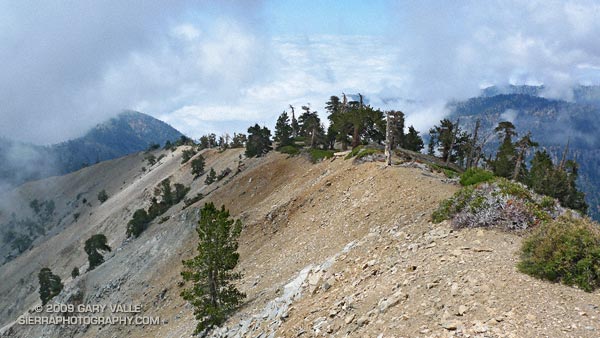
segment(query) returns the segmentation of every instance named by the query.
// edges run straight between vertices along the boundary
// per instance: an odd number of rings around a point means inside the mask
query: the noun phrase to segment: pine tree
[[[518,135],[515,131],[515,127],[511,122],[505,121],[499,123],[495,130],[502,139],[502,141],[496,154],[496,158],[492,163],[494,174],[499,177],[512,178],[516,164],[517,156],[515,146],[512,141],[512,137]]]
[[[109,197],[105,190],[101,190],[98,194],[97,197],[101,204],[108,200]]]
[[[204,135],[200,137],[199,142],[199,146],[200,150],[209,148],[210,146],[210,141],[208,135]]]
[[[85,243],[84,250],[88,256],[89,266],[89,270],[92,270],[104,262],[104,257],[98,251],[106,251],[110,252],[111,250],[110,246],[108,246],[106,236],[102,234],[95,234],[88,239]]]
[[[328,129],[328,140],[333,140],[333,142],[337,141],[341,143],[341,147],[344,152],[348,147],[351,141],[348,135],[352,132],[352,127],[346,115],[347,106],[347,102],[341,102],[338,96],[331,96],[329,101],[326,104],[326,111],[329,113],[328,118],[330,121],[330,125]]]
[[[529,132],[518,141],[515,144],[515,148],[517,153],[517,157],[515,162],[515,166],[512,177],[513,180],[524,181],[527,173],[525,163],[525,158],[530,148],[538,146],[538,143],[534,142],[531,137],[531,132]]]
[[[247,139],[246,135],[242,133],[239,134],[235,133],[232,139],[231,147],[234,148],[241,148],[245,147],[245,146]]]
[[[78,267],[74,267],[71,273],[72,278],[74,279],[80,275],[80,273]]]
[[[428,153],[433,156],[437,146],[437,149],[440,153],[443,161],[445,162],[449,160],[452,154],[453,146],[455,142],[455,138],[459,133],[456,126],[453,122],[448,119],[444,119],[440,121],[440,125],[438,127],[437,125],[430,129],[429,133],[430,135],[430,139],[428,149]]]
[[[194,175],[194,179],[198,178],[200,176],[204,173],[205,160],[203,156],[201,154],[191,161],[192,173]]]
[[[215,171],[214,168],[211,167],[211,168],[207,176],[206,175],[205,184],[208,185],[209,185],[215,182],[217,176]]]
[[[293,106],[291,105],[289,105],[292,114],[291,119],[292,137],[294,140],[298,135],[299,129],[299,125],[297,120],[295,116],[295,111]]]
[[[310,113],[310,107],[306,106],[302,106],[302,109],[306,111],[301,115],[298,120],[300,127],[300,135],[305,137],[305,144],[309,144],[310,148],[316,148],[318,143],[324,138],[324,132],[320,120],[316,111]]]
[[[423,140],[419,134],[419,132],[411,125],[408,130],[408,134],[405,136],[404,141],[403,148],[414,151],[419,152],[424,148],[424,144]]]
[[[42,268],[39,273],[38,276],[40,288],[39,289],[40,298],[42,302],[42,305],[46,305],[50,300],[61,292],[63,288],[62,282],[59,276],[53,274],[49,268]]]
[[[190,302],[194,307],[194,313],[198,323],[195,330],[195,334],[201,333],[205,336],[209,330],[222,324],[226,319],[242,302],[246,295],[240,292],[231,282],[241,279],[241,273],[233,271],[239,261],[238,242],[242,227],[241,221],[231,219],[228,211],[222,206],[220,210],[216,209],[213,203],[207,203],[201,210],[200,220],[196,229],[199,237],[198,250],[198,255],[192,259],[183,261],[184,269],[182,276],[185,281],[192,281],[192,287],[183,291],[181,295],[185,300]]]
[[[275,126],[275,130],[274,139],[278,144],[279,148],[293,144],[292,133],[292,128],[289,123],[289,118],[285,110],[278,118]]]
[[[129,222],[127,222],[127,238],[132,236],[137,237],[147,228],[149,223],[151,219],[145,209],[137,209],[133,214],[133,216]],[[149,207],[152,212],[154,205],[157,205],[156,200],[157,199],[153,199],[152,206]]]
[[[392,149],[396,148],[401,147],[405,148],[406,136],[404,132],[405,122],[405,116],[403,112],[399,111],[392,111],[391,113],[393,117],[393,125],[392,132],[393,136]]]
[[[585,195],[577,189],[578,167],[577,162],[570,160],[565,162],[563,169],[560,165],[554,165],[549,154],[545,151],[536,151],[531,162],[531,168],[527,176],[526,182],[536,193],[545,195],[556,198],[560,201],[561,205],[586,213],[588,206],[585,200]]]
[[[258,124],[256,124],[248,129],[248,139],[246,143],[246,151],[245,153],[247,157],[258,157],[262,156],[272,149],[270,137],[271,137],[271,132],[268,128],[264,127],[261,128]]]

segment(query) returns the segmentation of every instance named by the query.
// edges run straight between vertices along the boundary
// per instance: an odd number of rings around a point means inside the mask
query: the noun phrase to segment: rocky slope
[[[339,158],[312,165],[307,159],[274,153],[259,159],[243,159],[241,172],[209,187],[204,185],[204,178],[192,180],[189,164],[181,165],[181,149],[166,156],[148,172],[142,173],[143,160],[138,155],[90,167],[51,182],[72,186],[63,192],[65,200],[73,199],[81,189],[105,187],[111,198],[102,205],[94,205],[75,222],[23,255],[1,267],[0,316],[3,334],[18,337],[182,337],[191,335],[195,325],[191,307],[181,299],[181,260],[195,255],[197,239],[194,229],[197,218],[196,208],[208,200],[224,205],[245,224],[240,240],[240,269],[245,275],[239,286],[248,296],[245,305],[213,336],[266,337],[448,337],[588,337],[598,335],[598,294],[536,280],[517,272],[515,267],[521,238],[513,234],[484,230],[453,230],[448,224],[434,225],[429,221],[431,213],[441,200],[451,195],[458,188],[443,177],[410,163],[385,168],[379,162],[357,163]],[[50,303],[64,303],[77,297],[85,304],[128,304],[141,306],[141,315],[161,318],[158,325],[21,325],[15,322],[19,316],[41,316],[25,313],[39,304],[36,273],[43,266],[48,266],[65,280],[65,290]],[[209,196],[183,211],[182,205],[172,206],[162,224],[155,222],[136,240],[125,240],[125,224],[135,209],[148,205],[153,188],[165,177],[192,187],[188,197],[202,191]],[[113,249],[103,265],[73,280],[69,276],[74,265],[86,270],[83,241],[96,232],[106,234]],[[217,172],[227,167],[235,169],[242,153],[241,148],[221,152],[204,150],[208,168],[214,167]]]

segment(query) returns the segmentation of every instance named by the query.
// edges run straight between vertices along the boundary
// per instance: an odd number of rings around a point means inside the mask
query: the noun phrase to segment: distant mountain
[[[150,144],[163,144],[168,140],[173,141],[179,139],[183,134],[167,124],[146,114],[133,111],[127,111],[93,128],[80,138],[49,146],[38,146],[4,139],[0,139],[0,182],[5,186],[13,186],[27,181],[55,175],[60,175],[75,171],[90,164],[116,158],[147,149]]]
[[[461,127],[472,130],[477,119],[481,120],[483,129],[490,135],[498,122],[508,120],[514,123],[521,135],[531,130],[534,140],[540,144],[540,148],[546,148],[557,160],[561,155],[568,141],[570,158],[575,158],[580,165],[580,177],[579,184],[582,190],[586,193],[591,215],[596,219],[600,219],[600,133],[600,106],[595,104],[597,87],[579,87],[574,90],[576,99],[573,103],[560,100],[554,100],[522,93],[541,93],[544,88],[528,86],[513,86],[512,90],[518,93],[493,95],[493,90],[484,90],[482,96],[459,102],[454,102],[449,104],[452,119],[460,118]],[[490,142],[488,152],[495,151],[496,142]]]
[[[509,85],[505,86],[491,86],[482,90],[481,95],[483,97],[491,97],[504,94],[504,95],[513,94],[520,94],[534,96],[544,97],[546,87],[542,85],[537,86],[527,85]],[[576,103],[587,104],[600,105],[600,86],[592,85],[587,86],[585,85],[579,85],[572,88],[572,101]]]

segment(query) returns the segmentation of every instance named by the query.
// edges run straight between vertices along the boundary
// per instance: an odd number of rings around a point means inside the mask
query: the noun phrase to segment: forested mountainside
[[[14,186],[24,182],[51,176],[69,173],[91,164],[119,157],[147,149],[150,144],[163,144],[167,141],[173,141],[178,139],[183,135],[171,126],[146,114],[132,111],[126,111],[111,119],[94,127],[82,137],[49,146],[39,146],[3,139],[0,143],[0,182],[7,186]]]
[[[453,102],[449,104],[452,120],[460,119],[460,124],[468,130],[473,130],[477,119],[480,119],[482,127],[489,135],[493,135],[492,131],[500,121],[508,120],[514,123],[517,129],[523,133],[532,131],[533,139],[539,143],[539,147],[547,149],[555,158],[559,160],[568,142],[568,157],[576,160],[580,167],[579,186],[586,193],[591,215],[596,219],[600,219],[600,151],[600,137],[598,133],[600,129],[600,108],[591,102],[594,97],[592,88],[585,92],[582,88],[579,93],[587,93],[587,102],[571,102],[549,99],[528,94],[540,93],[540,87],[521,87],[515,86],[514,90],[520,94],[502,94],[489,96],[494,92],[490,89],[483,91],[485,95],[460,102]],[[492,138],[488,145],[490,153],[498,143]]]

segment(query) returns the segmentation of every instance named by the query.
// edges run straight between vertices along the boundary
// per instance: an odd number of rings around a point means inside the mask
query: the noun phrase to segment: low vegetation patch
[[[98,193],[97,197],[101,204],[107,201],[109,197],[105,190],[103,189]]]
[[[600,234],[599,225],[587,219],[567,214],[537,228],[524,242],[521,251],[521,260],[518,266],[520,271],[529,275],[554,282],[561,282],[568,285],[576,285],[589,293],[600,286]]]
[[[181,164],[184,164],[192,158],[197,152],[198,151],[194,148],[196,147],[191,147],[191,148],[183,150],[182,155],[182,159]]]
[[[474,227],[493,227],[508,230],[524,230],[538,224],[550,221],[564,213],[565,209],[552,199],[535,194],[528,190],[524,185],[501,178],[475,186],[471,185],[463,188],[452,197],[442,202],[432,215],[432,220],[437,223],[449,219],[455,228]]]
[[[194,197],[184,199],[184,205],[183,209],[187,208],[188,207],[202,199],[205,196],[201,193],[197,193]]]
[[[382,151],[378,149],[371,148],[367,148],[363,146],[358,146],[354,148],[353,148],[351,152],[347,155],[346,155],[345,159],[349,159],[355,157],[358,159],[362,158],[369,155],[373,155],[382,153]]]
[[[178,183],[173,184],[174,190],[171,187],[170,179],[168,178],[160,182],[160,184],[155,188],[155,197],[152,198],[152,202],[147,212],[143,209],[137,209],[134,213],[132,219],[128,222],[126,231],[127,237],[138,237],[149,225],[154,219],[168,211],[170,207],[177,204],[183,200],[190,189],[190,188]],[[160,196],[160,201],[156,198]]]
[[[312,163],[316,163],[324,159],[326,159],[330,158],[334,156],[335,151],[329,150],[314,149],[310,149],[309,152]]]
[[[277,149],[279,152],[287,154],[291,156],[295,156],[301,153],[299,147],[292,145],[286,145],[288,146],[284,146]]]
[[[494,174],[490,171],[485,170],[480,168],[470,168],[463,173],[460,178],[460,182],[462,186],[466,186],[475,185],[484,182],[488,182],[494,179]]]

